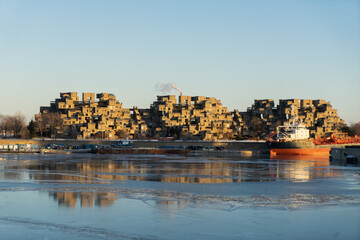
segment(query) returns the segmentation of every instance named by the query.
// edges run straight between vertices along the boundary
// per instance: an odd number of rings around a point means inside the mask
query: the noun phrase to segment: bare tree
[[[91,138],[94,139],[101,139],[101,140],[105,139],[109,139],[109,134],[105,132],[98,132],[94,134],[93,134]]]
[[[14,129],[14,117],[9,115],[4,115],[6,116],[2,116],[0,126],[1,124],[1,129],[3,137],[14,137],[15,134]]]
[[[46,115],[40,114],[36,116],[35,120],[35,124],[36,128],[39,132],[41,137],[44,139],[44,134],[46,130],[47,122],[45,116]]]
[[[358,123],[354,123],[350,125],[350,129],[352,133],[358,136],[360,136],[360,122],[356,122]]]
[[[19,112],[18,112],[13,116],[11,117],[13,121],[13,129],[15,137],[21,137],[22,130],[26,128],[25,120],[25,116]]]
[[[14,115],[1,115],[0,118],[0,136],[3,137],[21,137],[22,135],[23,129],[26,128],[25,117],[24,115],[18,112]]]
[[[71,125],[68,130],[69,130],[69,136],[74,139],[76,140],[79,133],[79,131],[78,131],[76,126],[75,125]]]
[[[36,115],[35,120],[35,125],[37,130],[42,138],[44,138],[44,135],[47,129],[48,124],[48,120],[45,113],[41,114]]]
[[[43,113],[36,115],[35,120],[37,132],[38,131],[42,137],[47,136],[54,138],[58,137],[59,133],[63,133],[65,132],[63,119],[61,118],[61,114],[58,112],[52,112],[48,113]]]
[[[29,130],[27,130],[29,129],[25,127],[21,129],[20,136],[22,139],[27,139],[31,138],[31,135]]]
[[[127,131],[121,130],[117,130],[119,131],[116,131],[115,135],[120,139],[123,139],[129,136],[128,135],[126,132]]]
[[[257,137],[257,138],[261,137],[264,133],[264,121],[261,119],[257,117],[253,117],[250,121],[249,127],[250,135],[250,136],[254,138]]]
[[[0,114],[0,137],[3,137],[5,133],[4,130],[4,116]]]
[[[63,120],[61,118],[60,113],[56,112],[52,113],[49,113],[47,114],[48,122],[50,129],[50,133],[51,137],[56,138],[59,131],[60,130],[62,130],[63,126]]]

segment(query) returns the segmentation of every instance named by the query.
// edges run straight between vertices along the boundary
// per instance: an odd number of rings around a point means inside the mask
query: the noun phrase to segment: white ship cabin
[[[304,125],[300,123],[301,124],[286,124],[282,126],[277,127],[277,140],[290,141],[297,140],[301,140],[308,139],[310,136],[309,131]]]

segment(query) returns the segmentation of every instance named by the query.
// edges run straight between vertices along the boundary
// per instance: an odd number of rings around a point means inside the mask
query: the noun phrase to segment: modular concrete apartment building
[[[158,96],[148,109],[124,108],[114,95],[109,93],[101,93],[97,94],[93,93],[83,93],[80,101],[77,92],[68,92],[60,94],[60,98],[56,99],[47,107],[40,107],[40,114],[36,114],[36,121],[41,122],[47,115],[58,114],[59,124],[52,127],[48,120],[46,130],[51,132],[53,136],[83,139],[94,137],[112,139],[121,138],[127,136],[131,138],[156,137],[164,137],[171,136],[176,138],[209,140],[232,139],[247,136],[265,136],[281,124],[293,117],[301,119],[309,129],[312,137],[322,136],[328,133],[338,132],[345,122],[337,116],[337,111],[327,102],[323,100],[292,99],[280,100],[276,108],[273,99],[255,100],[253,105],[244,112],[239,112],[238,110],[230,111],[222,105],[221,101],[213,97],[195,96],[184,96],[180,94],[178,98],[174,95]],[[253,124],[260,124],[260,128],[254,128]]]
[[[123,108],[122,105],[113,94],[105,93],[96,94],[97,102],[94,93],[83,93],[81,102],[76,92],[69,92],[67,93],[60,93],[60,98],[51,103],[49,107],[40,107],[40,114],[36,115],[36,120],[39,121],[42,116],[51,113],[58,113],[62,121],[62,126],[58,126],[57,133],[60,137],[75,137],[79,139],[89,138],[99,133],[105,138],[112,139],[117,138],[116,134],[120,131],[131,138],[133,138],[150,133],[154,134],[158,133],[165,136],[172,130],[199,137],[205,140],[215,140],[223,138],[224,134],[232,134],[232,128],[231,130],[233,120],[232,113],[227,111],[227,108],[222,106],[221,102],[215,99],[201,96],[193,97],[180,95],[178,102],[175,95],[163,96],[158,96],[157,100],[151,105],[150,109],[138,109],[136,106],[131,109]]]
[[[273,99],[264,99],[262,100],[255,100],[251,108],[248,108],[247,112],[242,113],[246,122],[244,126],[249,126],[251,117],[257,117],[261,119],[266,126],[264,131],[267,132],[275,130],[276,126],[290,120],[292,118],[302,122],[310,131],[310,136],[314,138],[329,135],[332,133],[338,133],[345,124],[343,120],[339,117],[336,109],[333,109],[330,103],[323,100],[297,99],[283,99],[279,100],[279,104],[275,107]]]
[[[224,138],[225,135],[232,134],[233,120],[232,112],[229,112],[226,107],[222,106],[221,101],[211,97],[198,96],[194,97],[188,96],[184,96],[181,94],[177,101],[175,95],[162,96],[158,96],[156,101],[150,106],[150,111],[152,118],[150,122],[153,127],[152,131],[159,132],[167,132],[173,130],[185,136],[188,135],[197,136],[204,140],[216,140]]]
[[[55,126],[58,128],[56,133],[61,137],[85,138],[89,138],[99,133],[103,135],[104,138],[115,138],[116,131],[124,130],[130,134],[130,130],[128,126],[131,118],[130,109],[123,108],[122,105],[113,94],[104,93],[97,94],[98,101],[96,101],[94,93],[82,93],[82,101],[80,101],[77,92],[69,92],[67,93],[60,93],[60,98],[51,103],[49,107],[40,107],[40,113],[34,118],[38,121],[47,114],[54,113],[58,113],[62,122],[61,126]]]

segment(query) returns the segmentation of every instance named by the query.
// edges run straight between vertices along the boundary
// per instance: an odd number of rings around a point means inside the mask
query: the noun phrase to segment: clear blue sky
[[[243,111],[252,104],[254,99],[270,98],[274,99],[293,98],[327,99],[347,123],[360,121],[360,2],[355,0],[216,0],[197,0],[165,1],[148,0],[138,1],[104,0],[63,0],[59,1],[39,0],[0,0],[0,79],[1,83],[0,114],[13,114],[18,111],[24,113],[29,119],[38,112],[41,105],[47,105],[65,91],[90,92],[109,92],[115,94],[124,107],[138,106],[142,108],[148,107],[161,93],[154,87],[159,83],[175,82],[185,95],[199,95],[215,97],[231,110],[236,109]]]

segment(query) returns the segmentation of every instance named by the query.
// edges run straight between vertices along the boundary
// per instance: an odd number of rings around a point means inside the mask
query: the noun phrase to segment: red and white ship
[[[360,146],[360,140],[357,136],[353,137],[348,137],[347,134],[342,133],[340,134],[333,134],[328,138],[309,139],[309,131],[306,126],[301,123],[294,123],[294,121],[284,124],[283,126],[279,126],[276,131],[270,135],[267,142],[269,146],[271,155],[329,155],[331,148],[335,147],[339,148],[352,145],[356,145]]]

